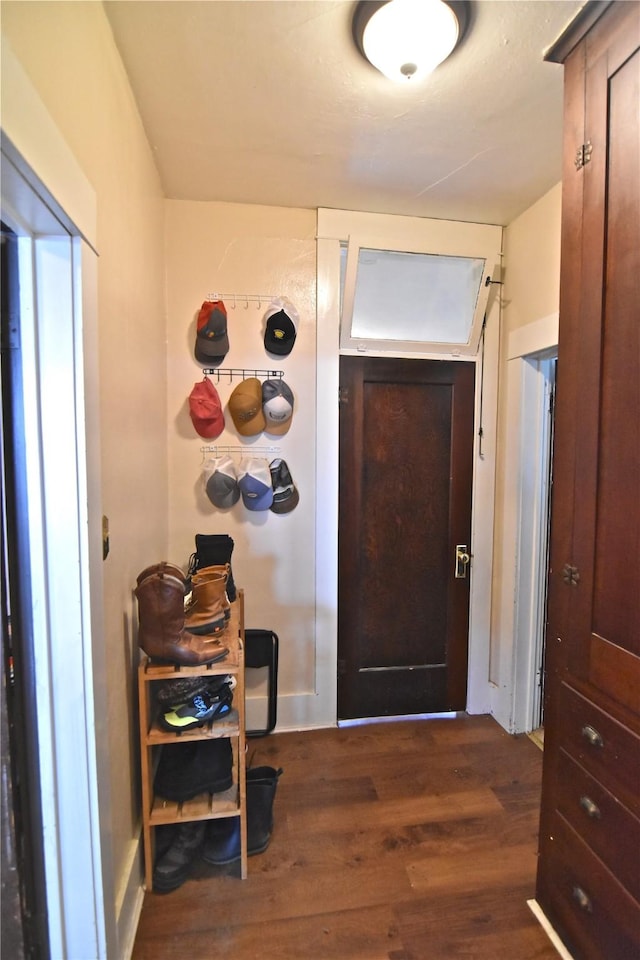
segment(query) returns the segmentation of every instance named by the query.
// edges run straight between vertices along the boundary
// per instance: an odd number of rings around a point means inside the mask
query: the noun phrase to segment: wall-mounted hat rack
[[[277,298],[273,295],[218,293],[210,293],[206,295],[208,301],[222,300],[228,309],[232,309],[249,310],[250,304],[255,304],[257,311],[261,309],[263,304],[267,306]]]
[[[211,453],[215,456],[230,455],[239,455],[243,458],[254,456],[265,456],[279,453],[281,447],[277,446],[221,445],[205,445],[200,447],[202,454]]]
[[[203,374],[207,376],[216,376],[216,382],[220,383],[221,377],[228,378],[228,382],[232,382],[235,376],[241,379],[252,377],[260,379],[282,379],[284,375],[284,371],[280,370],[257,369],[251,368],[221,368],[223,367],[214,368],[206,367],[202,369]]]

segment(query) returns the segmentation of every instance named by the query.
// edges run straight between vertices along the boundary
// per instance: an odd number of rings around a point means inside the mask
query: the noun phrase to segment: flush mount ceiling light
[[[415,81],[429,73],[450,55],[463,36],[468,17],[468,3],[463,0],[445,2],[441,0],[361,0],[356,7],[353,23],[353,36],[359,50],[370,63],[391,80],[399,82]]]

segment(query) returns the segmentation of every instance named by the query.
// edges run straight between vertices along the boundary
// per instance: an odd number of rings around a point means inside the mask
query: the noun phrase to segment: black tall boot
[[[264,852],[268,847],[273,829],[273,807],[278,781],[284,770],[266,766],[248,769],[246,774],[247,824],[247,839],[248,855],[252,856]],[[240,830],[240,820],[236,817],[209,821],[201,854],[203,860],[214,865],[225,865],[239,860],[241,855]]]
[[[227,596],[230,602],[234,602],[236,598],[236,590],[231,569],[231,558],[234,546],[234,541],[229,535],[221,534],[196,534],[195,539],[196,550],[191,556],[189,566],[189,577],[202,568],[220,565],[229,564],[229,572],[226,587]]]
[[[169,892],[180,886],[190,875],[192,865],[202,844],[205,831],[205,821],[200,821],[180,823],[174,833],[172,841],[168,847],[157,859],[154,867],[153,878],[153,889],[160,892]]]

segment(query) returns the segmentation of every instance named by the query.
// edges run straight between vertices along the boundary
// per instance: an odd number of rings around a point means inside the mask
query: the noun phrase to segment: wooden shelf
[[[236,816],[240,815],[237,784],[234,784],[230,789],[213,795],[207,794],[201,794],[189,800],[180,802],[166,800],[159,796],[154,796],[153,806],[149,817],[150,825],[155,826],[163,824]]]
[[[195,727],[182,732],[171,732],[164,729],[159,723],[158,718],[152,718],[150,727],[147,732],[145,740],[147,744],[172,744],[200,740],[207,737],[212,739],[239,736],[239,714],[237,709],[232,708],[229,714],[220,719],[210,721],[199,727]]]
[[[139,663],[138,684],[140,723],[143,839],[145,863],[145,882],[147,890],[153,890],[154,828],[162,825],[220,818],[239,817],[241,826],[241,878],[247,878],[247,866],[245,719],[244,660],[244,593],[239,589],[236,601],[232,604],[229,624],[220,639],[229,652],[223,660],[202,666],[192,667],[155,662],[146,657]],[[233,771],[233,784],[229,789],[213,794],[201,794],[191,799],[177,802],[155,795],[153,784],[159,749],[163,746],[227,737],[232,741]],[[164,682],[189,676],[223,676],[228,674],[236,678],[233,694],[234,706],[227,716],[180,733],[168,732],[159,724],[157,701],[153,690],[154,682]]]
[[[225,632],[219,637],[223,646],[229,649],[229,653],[223,660],[202,666],[188,666],[159,663],[146,658],[140,663],[140,669],[144,674],[146,680],[166,680],[175,679],[187,676],[218,676],[237,672],[238,668],[240,650],[242,643],[236,629],[237,625],[237,617],[233,616],[233,604],[232,613],[229,624]]]

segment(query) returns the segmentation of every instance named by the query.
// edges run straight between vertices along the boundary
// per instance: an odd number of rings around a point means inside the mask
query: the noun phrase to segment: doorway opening
[[[102,815],[108,816],[108,806],[100,803],[97,754],[105,751],[98,732],[94,653],[100,646],[101,594],[95,587],[98,573],[94,495],[87,478],[94,476],[93,439],[88,427],[94,425],[93,386],[86,375],[94,355],[84,310],[96,295],[95,255],[31,168],[3,133],[1,191],[3,225],[15,236],[15,261],[10,272],[16,296],[10,322],[11,348],[3,357],[3,445],[7,536],[2,546],[8,574],[5,632],[11,630],[14,690],[20,693],[25,716],[21,723],[30,753],[12,783],[27,789],[33,845],[23,858],[24,877],[31,873],[40,921],[38,930],[24,928],[25,956],[107,956],[103,864]],[[59,695],[61,690],[73,692],[73,698]]]
[[[542,747],[544,743],[544,688],[545,666],[545,637],[546,633],[551,507],[551,495],[553,479],[553,448],[555,393],[557,365],[557,356],[552,356],[539,361],[541,374],[544,380],[543,395],[541,453],[541,475],[540,498],[538,567],[536,589],[536,623],[533,641],[533,652],[535,664],[535,673],[532,710],[532,737]]]
[[[17,235],[2,222],[1,256],[2,300],[0,335],[0,380],[2,403],[0,419],[0,625],[3,658],[2,701],[2,882],[3,891],[2,914],[3,946],[16,958],[40,957],[48,954],[47,906],[46,899],[36,713],[38,700],[33,655],[33,637],[29,627],[30,583],[28,568],[28,534],[26,530],[26,469],[24,453],[24,410],[21,400],[22,392]]]
[[[516,553],[514,640],[515,652],[513,709],[510,726],[513,733],[528,733],[541,747],[543,742],[544,710],[544,660],[546,623],[549,531],[552,481],[554,404],[557,360],[557,347],[514,360],[520,367],[520,397],[518,475],[518,507]]]

